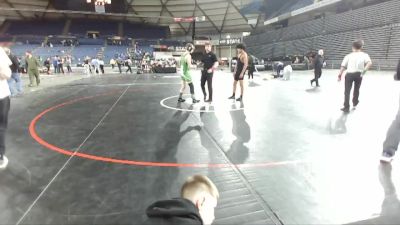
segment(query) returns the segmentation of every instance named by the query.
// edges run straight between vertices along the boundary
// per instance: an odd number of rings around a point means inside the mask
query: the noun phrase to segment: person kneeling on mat
[[[182,73],[181,75],[182,81],[178,102],[184,102],[186,101],[182,98],[183,92],[184,92],[186,88],[186,84],[188,84],[190,89],[190,91],[193,103],[197,103],[200,101],[195,99],[194,87],[192,82],[192,78],[190,72],[190,68],[193,67],[192,63],[192,59],[191,55],[194,51],[195,50],[195,46],[193,44],[189,43],[186,46],[186,50],[184,54],[182,55],[180,63],[181,63],[181,67]]]
[[[169,200],[159,201],[154,203],[147,208],[146,213],[148,218],[144,224],[151,225],[157,224],[190,225],[211,225],[215,218],[214,214],[214,210],[217,205],[219,194],[218,190],[213,182],[208,177],[201,175],[194,175],[196,176],[189,177],[181,188],[181,198],[177,198]]]

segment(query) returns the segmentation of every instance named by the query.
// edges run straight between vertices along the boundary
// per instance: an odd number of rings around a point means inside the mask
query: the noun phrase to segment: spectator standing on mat
[[[126,71],[127,74],[129,70],[130,73],[134,73],[132,71],[131,65],[132,67],[132,60],[128,57],[125,61],[125,66],[129,67],[128,68]]]
[[[219,197],[219,193],[213,182],[205,176],[199,175],[194,175],[196,176],[189,177],[181,188],[181,198],[177,198],[169,200],[159,201],[154,203],[147,208],[146,212],[148,219],[144,224],[150,225],[211,225],[215,218],[214,214],[214,210],[217,205],[217,202]]]
[[[278,78],[282,76],[282,74],[284,67],[284,63],[281,61],[279,61],[276,66],[276,71],[277,73],[276,78]]]
[[[65,64],[67,68],[68,73],[72,73],[72,69],[71,66],[72,62],[72,58],[71,56],[67,56],[65,59]]]
[[[58,56],[56,56],[53,58],[53,62],[54,72],[55,74],[59,73],[58,62]]]
[[[104,60],[100,58],[98,59],[100,60],[98,60],[101,73],[104,74],[105,73],[104,70]]]
[[[120,55],[117,60],[117,64],[119,71],[120,75],[122,72],[122,67],[124,63],[124,61]]]
[[[202,59],[203,67],[201,78],[201,86],[203,93],[205,102],[212,102],[213,98],[213,90],[212,83],[214,71],[217,69],[219,64],[216,56],[212,51],[212,47],[210,43],[205,44],[205,54],[204,54]],[[208,91],[208,100],[206,100],[207,96],[207,94],[205,88],[205,84],[207,81]]]
[[[84,60],[84,65],[85,73],[88,77],[89,76],[92,74],[92,71],[90,63],[90,59],[87,55]]]
[[[309,69],[309,61],[310,63],[308,56],[304,56],[304,63],[307,69],[308,71]]]
[[[113,70],[115,67],[116,62],[114,58],[111,58],[110,60],[110,64]]]
[[[237,63],[234,72],[233,95],[228,99],[235,99],[235,94],[238,81],[240,83],[241,93],[240,97],[235,100],[238,101],[242,101],[243,97],[244,89],[243,81],[245,72],[246,72],[248,65],[248,55],[245,51],[245,47],[243,44],[239,44],[236,46],[237,52],[237,56],[238,58]]]
[[[19,69],[20,64],[17,57],[11,53],[10,49],[6,48],[4,49],[9,58],[12,63],[11,67],[10,65],[11,73],[12,71],[11,77],[8,81],[9,89],[10,87],[11,96],[16,96],[22,94],[22,80],[20,76]]]
[[[91,61],[92,68],[93,68],[96,74],[99,74],[99,69],[100,71],[98,59],[97,58],[93,58]]]
[[[387,132],[386,138],[383,144],[383,150],[381,158],[381,162],[385,162],[390,163],[393,159],[398,148],[400,140],[400,107],[399,109],[396,116],[394,121],[392,123]],[[400,61],[399,61],[396,74],[395,74],[394,78],[396,81],[400,81]]]
[[[0,46],[0,169],[5,169],[8,164],[8,159],[5,155],[5,136],[7,128],[8,122],[8,115],[10,107],[10,91],[7,80],[11,78],[12,73],[10,67],[13,64],[9,58],[2,48]]]
[[[250,79],[253,80],[254,78],[255,65],[254,64],[254,58],[252,56],[248,56],[249,61],[248,76],[249,81]]]
[[[185,99],[182,97],[187,85],[187,83],[189,87],[192,100],[192,103],[197,103],[200,101],[195,98],[195,93],[191,75],[190,68],[193,67],[192,63],[192,59],[191,55],[194,51],[195,50],[195,46],[193,44],[189,43],[185,46],[186,50],[185,52],[181,57],[181,63],[180,61],[181,67],[181,77],[182,81],[181,86],[178,102],[185,102]]]
[[[293,69],[290,63],[288,65],[284,67],[283,72],[283,80],[287,81],[290,80],[291,75],[293,71]]]
[[[40,65],[37,59],[33,56],[31,51],[27,51],[26,54],[27,72],[29,76],[30,82],[29,87],[33,87],[35,79],[36,79],[36,85],[39,86],[40,84],[40,80],[39,69]]]
[[[341,110],[347,114],[350,110],[350,103],[349,105],[350,97],[350,93],[354,82],[354,87],[353,98],[352,103],[355,108],[359,103],[359,92],[363,77],[372,65],[372,62],[368,54],[362,51],[364,45],[364,41],[360,40],[356,40],[358,41],[353,42],[353,52],[347,55],[344,59],[342,63],[340,72],[338,76],[338,81],[341,81],[341,78],[347,67],[347,70],[345,80],[345,95],[344,106]]]
[[[58,64],[59,72],[65,74],[64,69],[64,57],[58,57],[58,63],[57,61]]]
[[[322,70],[324,63],[323,54],[324,56],[324,52],[321,48],[321,50],[319,50],[317,55],[315,56],[314,61],[314,80],[313,78],[310,82],[312,87],[314,82],[316,83],[316,87],[320,87],[318,79],[320,78],[322,74]]]
[[[51,61],[50,63],[50,58],[47,58],[44,62],[44,67],[45,65],[47,72],[46,70],[47,74],[50,74],[50,65]]]

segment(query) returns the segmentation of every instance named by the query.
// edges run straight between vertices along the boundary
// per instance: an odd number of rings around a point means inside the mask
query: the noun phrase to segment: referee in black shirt
[[[216,55],[211,51],[212,47],[210,43],[205,44],[205,54],[203,55],[202,62],[204,66],[202,71],[201,82],[201,86],[204,96],[204,101],[207,102],[212,102],[212,95],[213,91],[212,86],[212,80],[214,71],[217,69],[219,64]],[[206,100],[207,94],[205,88],[205,84],[207,81],[209,96],[208,100]]]

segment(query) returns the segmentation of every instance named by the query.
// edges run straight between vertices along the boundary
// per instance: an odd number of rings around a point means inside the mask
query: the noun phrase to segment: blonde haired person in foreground
[[[217,205],[217,201],[219,197],[219,193],[215,185],[208,177],[201,175],[195,175],[188,178],[181,188],[181,198],[177,198],[169,200],[157,201],[147,208],[146,213],[148,218],[145,224],[150,225],[150,224],[165,225],[210,225],[214,220],[214,210]]]

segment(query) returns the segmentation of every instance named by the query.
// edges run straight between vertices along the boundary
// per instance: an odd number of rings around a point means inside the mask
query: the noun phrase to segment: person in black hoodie
[[[149,225],[210,225],[214,220],[214,210],[217,204],[217,200],[219,196],[219,193],[216,187],[208,177],[200,175],[195,175],[187,179],[181,190],[181,198],[177,198],[169,200],[158,201],[154,203],[147,208],[146,213],[148,218],[144,224]]]
[[[315,78],[310,81],[311,85],[312,86],[315,81],[316,83],[316,87],[319,87],[319,83],[318,79],[320,78],[322,74],[322,70],[324,61],[323,57],[324,53],[323,49],[319,50],[317,55],[315,56],[314,63],[314,72]]]

